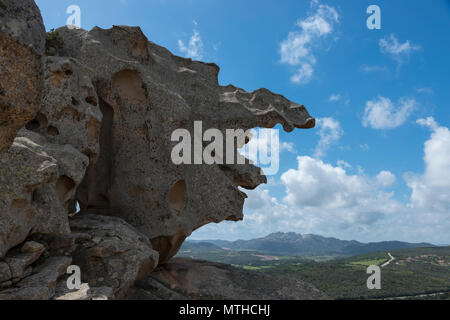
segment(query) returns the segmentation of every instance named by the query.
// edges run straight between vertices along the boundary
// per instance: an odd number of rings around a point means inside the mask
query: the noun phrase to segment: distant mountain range
[[[428,247],[435,247],[435,245],[428,243],[410,243],[398,241],[388,241],[369,243],[363,243],[356,241],[351,241],[341,240],[334,238],[329,238],[313,234],[303,235],[295,233],[282,233],[280,232],[271,234],[265,237],[249,240],[226,241],[224,240],[207,240],[201,241],[189,240],[184,243],[182,249],[187,250],[191,249],[207,251],[217,249],[246,250],[256,251],[269,254],[280,255],[303,255],[316,256],[339,255],[350,256],[398,249]]]

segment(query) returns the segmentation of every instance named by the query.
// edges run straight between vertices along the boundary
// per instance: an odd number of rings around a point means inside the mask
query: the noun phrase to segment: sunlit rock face
[[[248,129],[256,127],[272,128],[280,122],[288,132],[296,128],[310,128],[314,126],[314,119],[310,117],[305,108],[267,90],[263,89],[250,93],[231,85],[223,87],[218,84],[219,69],[216,65],[184,59],[173,55],[165,49],[147,40],[139,28],[116,26],[107,30],[96,28],[90,31],[59,29],[66,45],[60,51],[60,55],[74,58],[92,72],[92,78],[99,100],[99,107],[103,114],[103,121],[100,133],[100,155],[98,161],[90,166],[85,179],[77,194],[83,212],[111,215],[121,217],[147,235],[160,254],[160,264],[169,260],[178,250],[184,239],[196,229],[208,223],[229,220],[237,221],[243,218],[242,209],[246,196],[238,187],[253,189],[267,180],[257,167],[250,165],[175,165],[171,159],[172,147],[171,136],[174,130],[182,128],[189,130],[194,138],[194,121],[201,121],[203,129],[217,128],[225,135],[225,129]]]
[[[146,278],[159,265],[165,264],[176,254],[184,240],[195,230],[209,223],[242,220],[245,195],[239,188],[252,189],[267,181],[261,170],[247,161],[243,164],[190,164],[173,161],[173,150],[179,141],[172,141],[172,134],[180,128],[190,135],[192,150],[199,142],[201,150],[209,144],[202,135],[207,129],[214,129],[225,137],[228,129],[245,131],[255,127],[271,128],[280,123],[288,133],[296,128],[310,129],[316,124],[305,108],[265,89],[249,93],[232,85],[222,86],[218,83],[219,66],[178,57],[147,39],[138,27],[115,26],[107,31],[97,27],[90,31],[63,27],[46,35],[39,9],[32,0],[0,0],[0,299],[40,299],[77,297],[81,299],[110,298],[126,298],[135,281]],[[83,290],[72,294],[64,289],[66,268],[73,263],[83,269]],[[224,139],[222,146],[233,154],[249,139],[228,145]]]

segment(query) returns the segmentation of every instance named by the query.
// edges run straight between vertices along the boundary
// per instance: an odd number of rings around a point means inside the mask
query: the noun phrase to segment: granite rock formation
[[[0,7],[0,153],[4,152],[12,143],[18,130],[34,117],[39,107],[43,85],[43,56],[45,49],[45,29],[39,9],[33,1],[25,0],[0,0]]]
[[[85,179],[77,193],[82,212],[119,216],[150,238],[154,247],[160,254],[160,263],[165,262],[175,255],[183,241],[196,229],[208,223],[226,220],[238,221],[243,218],[242,211],[245,195],[238,187],[252,189],[267,181],[258,168],[248,165],[175,165],[171,159],[172,144],[171,136],[175,129],[187,129],[194,137],[193,126],[195,121],[202,121],[203,129],[216,128],[225,133],[226,129],[248,129],[256,127],[272,128],[280,122],[288,132],[296,128],[310,128],[314,126],[314,121],[303,107],[264,89],[249,93],[233,86],[220,86],[218,82],[219,68],[214,64],[208,64],[174,56],[167,50],[147,40],[139,28],[116,26],[108,30],[96,28],[89,32],[82,30],[58,29],[65,43],[59,53],[77,60],[92,71],[92,79],[95,84],[99,100],[99,107],[104,116],[100,136],[100,156],[98,162],[90,165]]]
[[[194,123],[201,121],[204,130],[215,128],[224,133],[229,129],[271,128],[280,123],[287,132],[299,128],[313,128],[316,122],[303,107],[263,88],[250,93],[231,85],[221,86],[218,82],[219,66],[174,56],[166,49],[149,41],[138,27],[115,26],[107,30],[96,27],[90,31],[63,27],[46,35],[39,10],[32,0],[0,0],[0,299],[81,299],[126,298],[136,291],[135,280],[144,281],[158,265],[164,265],[175,255],[183,242],[193,231],[209,223],[218,223],[225,220],[238,221],[243,219],[243,206],[246,195],[238,188],[253,189],[267,180],[260,169],[249,163],[242,165],[215,164],[209,165],[175,164],[171,158],[173,148],[172,133],[177,129],[186,129],[194,138]],[[65,291],[66,269],[71,264],[81,266],[83,285],[77,292]],[[203,268],[196,262],[186,263],[186,267]],[[246,297],[257,297],[249,293]]]

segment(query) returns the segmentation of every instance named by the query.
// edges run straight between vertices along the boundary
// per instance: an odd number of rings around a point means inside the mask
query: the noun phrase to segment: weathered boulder
[[[43,84],[43,61],[42,56],[45,50],[46,33],[40,12],[33,0],[0,0],[0,153],[6,151],[13,141],[18,130],[34,117],[40,103]]]
[[[39,133],[52,143],[62,145],[70,145],[90,158],[93,164],[99,156],[99,137],[102,118],[102,114],[98,105],[98,98],[90,76],[90,71],[73,58],[48,57],[46,60],[44,76],[45,80],[43,98],[36,117],[26,125],[26,128]]]
[[[196,139],[195,126],[201,123],[202,131],[213,128],[225,135],[227,129],[246,130],[257,127],[271,128],[280,123],[287,132],[297,128],[311,128],[316,124],[305,108],[265,89],[248,92],[231,85],[221,86],[218,82],[219,66],[178,57],[147,39],[139,28],[119,26],[106,30],[97,27],[91,30],[61,28],[51,35],[57,37],[56,50],[47,40],[39,10],[32,0],[0,0],[0,299],[105,299],[137,297],[175,299],[231,298],[236,299],[297,299],[322,297],[314,288],[300,281],[252,273],[227,266],[179,259],[165,265],[177,252],[186,237],[205,224],[242,220],[245,195],[239,188],[252,189],[268,181],[260,169],[251,164],[177,164],[172,160],[173,146],[172,135],[176,129],[183,129]],[[79,291],[67,290],[65,273],[72,260],[81,268],[84,283]],[[236,153],[249,139],[230,146],[224,145]],[[81,212],[72,219],[78,201]],[[160,268],[149,278],[159,263]]]
[[[204,129],[217,128],[224,134],[226,129],[240,129],[245,130],[257,127],[271,128],[280,122],[288,132],[296,128],[312,128],[315,123],[304,107],[263,89],[250,93],[233,86],[220,86],[218,82],[219,68],[215,65],[184,59],[173,55],[165,49],[147,40],[139,28],[116,26],[106,31],[97,27],[90,31],[61,28],[57,30],[64,40],[64,46],[58,51],[61,56],[73,57],[91,71],[92,81],[96,87],[103,119],[100,135],[100,155],[97,163],[91,163],[84,181],[78,190],[77,197],[83,212],[118,216],[124,219],[150,238],[154,248],[160,252],[160,263],[166,262],[175,255],[185,238],[198,228],[208,223],[226,220],[238,221],[243,219],[242,209],[246,196],[238,187],[253,189],[267,180],[257,167],[250,165],[175,165],[171,159],[172,147],[171,137],[174,130],[182,128],[187,130],[194,136],[194,121],[201,121]]]
[[[242,269],[223,264],[180,258],[174,258],[168,263],[159,267],[146,279],[137,282],[132,291],[131,299],[177,300],[181,299],[198,300],[321,300],[329,298],[313,286],[296,278],[272,275]]]
[[[20,248],[22,249],[11,250],[5,258],[4,261],[0,261],[0,289],[9,287],[14,284],[18,282],[32,273],[31,265],[40,258],[45,249],[44,245],[33,241],[28,241]]]
[[[73,263],[81,268],[82,276],[83,281],[87,282],[91,287],[111,287],[114,291],[114,295],[118,298],[123,298],[136,280],[148,276],[158,264],[158,253],[152,249],[150,241],[145,235],[141,234],[120,218],[95,215],[79,215],[70,221],[73,232],[84,233],[91,235],[91,240],[81,243],[73,254]]]
[[[49,143],[44,137],[36,133],[22,129],[8,151],[0,156],[0,258],[4,256],[8,250],[23,242],[32,233],[53,234],[59,234],[70,233],[68,218],[68,210],[69,202],[73,197],[77,187],[83,178],[89,162],[87,157],[67,144],[63,146]]]
[[[41,264],[36,267],[31,275],[16,283],[14,287],[1,291],[0,292],[0,300],[49,300],[55,293],[57,281],[66,271],[71,262],[71,258],[54,256],[47,259]]]

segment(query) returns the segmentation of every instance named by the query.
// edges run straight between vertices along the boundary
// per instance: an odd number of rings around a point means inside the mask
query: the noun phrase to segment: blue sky
[[[224,85],[231,83],[250,91],[263,87],[304,105],[318,121],[317,129],[280,134],[281,140],[288,148],[281,154],[280,173],[270,178],[270,183],[250,192],[245,209],[246,219],[242,222],[205,226],[192,235],[197,239],[219,238],[226,239],[251,238],[278,231],[291,231],[367,241],[393,240],[426,241],[443,244],[450,242],[450,109],[450,1],[333,1],[314,1],[160,0],[109,0],[71,1],[37,0],[48,30],[66,24],[68,6],[74,4],[81,8],[81,27],[89,29],[96,25],[105,28],[120,24],[140,26],[149,39],[179,55],[216,63],[221,67],[220,83]],[[366,25],[368,5],[377,4],[381,10],[381,30],[369,30]]]

